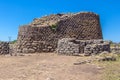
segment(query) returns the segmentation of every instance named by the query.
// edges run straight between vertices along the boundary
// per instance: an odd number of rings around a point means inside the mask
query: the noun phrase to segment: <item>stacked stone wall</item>
[[[82,40],[97,39],[102,39],[102,33],[100,23],[99,16],[95,14],[91,13],[80,13],[73,15],[74,16],[67,18],[69,19],[62,20],[58,23],[58,27],[57,29],[58,35],[61,35],[63,39],[64,38],[74,38]]]
[[[63,39],[62,39],[58,41],[57,52],[59,54],[68,55],[72,55],[79,54],[80,53],[80,49],[78,48],[80,48],[79,44],[75,43],[74,42],[75,39],[73,38],[65,38]]]
[[[9,43],[7,42],[0,42],[0,55],[7,54],[9,54]]]
[[[98,39],[102,39],[102,33],[99,20],[99,16],[93,13],[89,13],[89,12],[87,13],[81,13],[75,14],[70,17],[69,17],[66,19],[61,20],[56,24],[57,28],[56,29],[52,29],[51,26],[41,26],[41,27],[38,25],[34,25],[34,27],[30,25],[26,26],[23,26],[19,28],[19,31],[17,43],[17,52],[23,53],[27,53],[44,52],[52,52],[56,50],[57,46],[58,40],[64,38],[75,38],[81,40]],[[38,26],[40,27],[35,27]]]
[[[57,45],[57,40],[55,39],[57,39],[55,35],[53,30],[49,27],[48,26],[46,27],[47,26],[41,27],[33,27],[23,26],[25,27],[20,27],[19,35],[17,43],[17,51],[21,53],[28,53],[43,52],[51,52],[55,51],[55,49]]]
[[[97,54],[101,53],[105,51],[110,52],[110,43],[108,41],[98,40],[79,40],[71,38],[64,38],[60,40],[59,40],[58,44],[57,51],[58,54],[73,55],[78,55],[84,53],[86,55]]]

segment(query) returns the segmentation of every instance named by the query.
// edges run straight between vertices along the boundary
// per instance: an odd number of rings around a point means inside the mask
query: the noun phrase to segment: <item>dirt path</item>
[[[100,80],[100,72],[96,65],[89,64],[77,65],[73,65],[73,63],[81,59],[82,61],[82,58],[81,57],[71,56],[58,56],[54,54],[50,53],[52,54],[44,54],[46,53],[38,55],[38,54],[22,56],[10,57],[12,56],[0,56],[0,80]]]

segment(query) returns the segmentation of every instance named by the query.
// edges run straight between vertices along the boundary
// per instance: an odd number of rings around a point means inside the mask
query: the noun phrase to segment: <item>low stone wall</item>
[[[16,56],[20,54],[20,53],[17,52],[17,46],[16,45],[18,44],[15,43],[13,44],[9,44],[9,54],[12,56]]]
[[[111,53],[120,54],[120,47],[118,46],[114,46],[116,47],[111,47]]]
[[[101,40],[77,40],[73,38],[64,38],[60,40],[59,40],[58,44],[57,51],[58,54],[73,55],[78,55],[84,53],[85,55],[98,54],[104,51],[106,51],[110,52],[110,46],[109,42]]]
[[[0,55],[7,54],[9,54],[9,43],[7,42],[0,42]]]
[[[84,54],[86,55],[97,54],[101,53],[105,51],[110,52],[110,46],[109,42],[101,40],[78,40],[74,38],[62,38],[64,39],[60,39],[58,42],[57,48],[56,50],[58,54],[69,55],[77,55],[85,53]],[[10,44],[7,42],[0,42],[0,55],[10,54],[11,55],[20,55],[17,50],[17,44]],[[48,48],[49,48],[48,51],[52,49],[52,47],[48,45],[45,46]],[[38,46],[41,45],[42,47],[42,43],[40,44],[39,45],[38,42],[34,45],[37,45],[38,44]],[[23,48],[24,50],[22,51],[29,51],[30,51],[30,47],[29,50],[25,49],[27,50],[24,49],[26,48]],[[44,50],[43,48],[39,48],[39,50]],[[36,52],[35,51],[31,49],[32,52]],[[45,51],[47,51],[46,48]]]
[[[59,54],[63,54],[70,55],[79,54],[80,50],[79,52],[79,44],[77,44],[73,42],[74,40],[74,38],[65,38],[60,40],[59,39],[57,50],[58,55]]]
[[[84,48],[84,51],[85,55],[98,54],[103,52],[106,51],[110,52],[110,47],[109,43],[105,42],[96,44],[95,43],[86,45]]]

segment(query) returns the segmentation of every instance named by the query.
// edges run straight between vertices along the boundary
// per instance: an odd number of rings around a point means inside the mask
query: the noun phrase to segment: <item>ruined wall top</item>
[[[96,16],[97,18],[98,15],[92,12],[81,12],[77,13],[70,13],[64,14],[60,13],[56,14],[53,14],[39,18],[35,18],[32,23],[28,24],[32,27],[37,27],[50,26],[55,24],[62,20],[68,19],[74,16],[79,15],[83,15],[83,16],[87,14],[90,15]]]

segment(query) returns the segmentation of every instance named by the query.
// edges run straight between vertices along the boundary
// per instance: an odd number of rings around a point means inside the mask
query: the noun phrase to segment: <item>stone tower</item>
[[[31,24],[23,26],[20,27],[19,30],[17,44],[17,51],[21,53],[27,53],[44,52],[51,52],[55,51],[55,50],[57,46],[58,40],[64,38],[75,38],[81,40],[101,39],[103,38],[101,29],[99,17],[98,15],[91,12],[80,12],[82,13],[70,14],[58,14],[47,16],[41,18],[35,19],[34,20]]]

